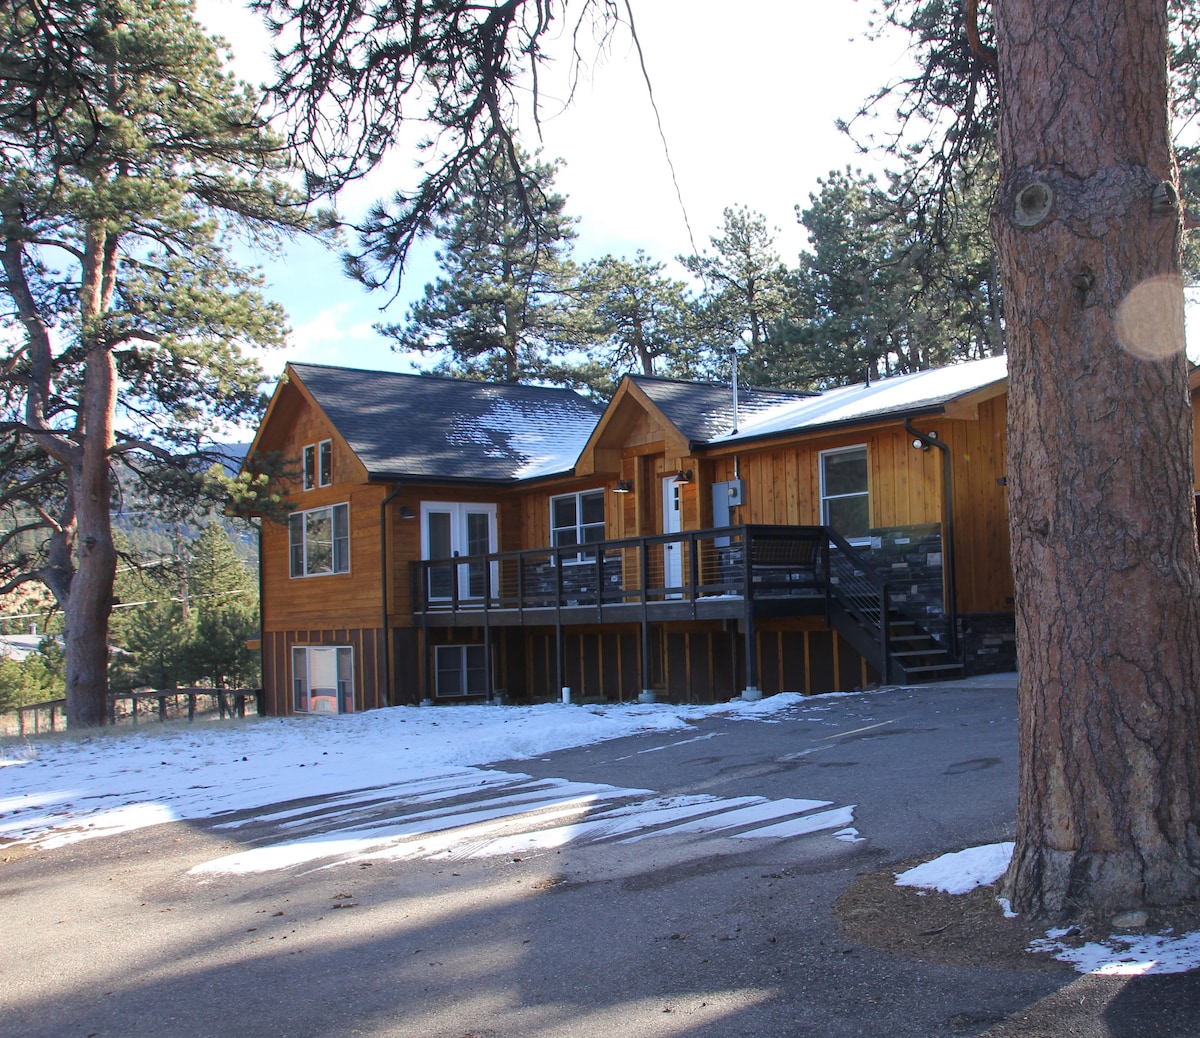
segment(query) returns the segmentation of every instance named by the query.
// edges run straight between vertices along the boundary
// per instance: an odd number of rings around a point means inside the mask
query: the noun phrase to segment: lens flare
[[[1164,275],[1141,282],[1128,294],[1118,309],[1116,328],[1122,347],[1131,354],[1144,360],[1164,360],[1185,348],[1183,280],[1178,275]]]

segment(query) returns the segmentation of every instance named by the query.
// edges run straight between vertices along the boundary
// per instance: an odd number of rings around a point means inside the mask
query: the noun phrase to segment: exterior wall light
[[[625,494],[632,492],[633,488],[633,484],[632,480],[622,479],[617,482],[614,488],[614,493]]]

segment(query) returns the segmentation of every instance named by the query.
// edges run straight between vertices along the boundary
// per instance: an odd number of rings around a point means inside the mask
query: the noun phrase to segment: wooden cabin
[[[276,484],[288,501],[287,522],[262,522],[262,640],[264,687],[270,713],[341,712],[405,703],[502,697],[515,702],[559,697],[567,687],[575,699],[709,701],[783,691],[817,692],[1012,668],[1015,661],[1005,488],[1005,361],[997,358],[815,394],[751,388],[735,396],[728,386],[626,376],[604,410],[572,391],[297,364],[288,366],[246,460],[250,472],[272,453],[291,461],[293,476]]]

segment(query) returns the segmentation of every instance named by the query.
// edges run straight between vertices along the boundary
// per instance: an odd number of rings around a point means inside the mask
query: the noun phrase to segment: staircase
[[[851,545],[830,529],[828,548],[824,555],[827,618],[830,625],[861,654],[878,668],[884,683],[910,684],[948,679],[963,675],[963,664],[915,618],[906,615],[891,603],[889,584]]]

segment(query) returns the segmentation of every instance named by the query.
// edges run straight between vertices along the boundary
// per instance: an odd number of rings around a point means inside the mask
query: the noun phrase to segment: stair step
[[[909,675],[919,673],[943,672],[948,671],[961,671],[963,668],[961,663],[946,663],[942,664],[926,665],[914,667],[904,667],[905,673]]]

